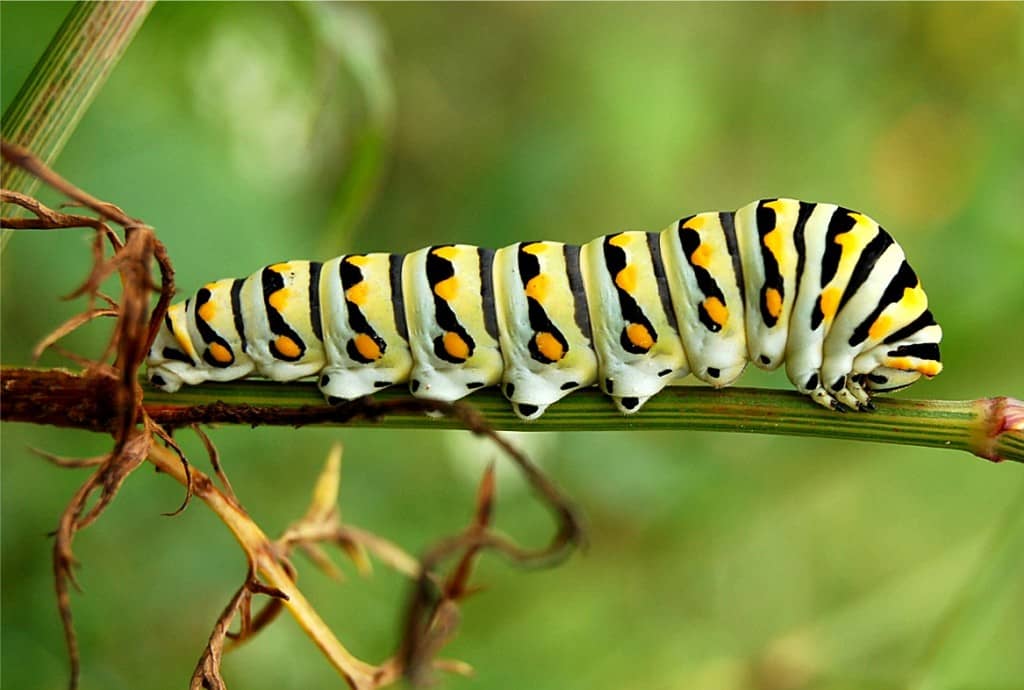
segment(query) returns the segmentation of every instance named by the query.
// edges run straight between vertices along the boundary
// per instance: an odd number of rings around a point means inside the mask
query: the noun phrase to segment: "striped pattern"
[[[717,388],[733,383],[749,362],[768,370],[784,365],[794,387],[831,409],[869,409],[871,393],[893,391],[939,373],[941,330],[932,316],[918,278],[891,236],[868,216],[831,204],[767,198],[732,212],[707,212],[683,218],[659,233],[631,231],[600,237],[580,247],[554,242],[522,242],[494,251],[466,245],[438,245],[404,255],[376,254],[345,255],[325,262],[291,261],[267,266],[247,278],[209,283],[184,302],[171,307],[149,355],[149,377],[152,384],[171,393],[184,384],[232,380],[256,373],[281,382],[317,375],[319,387],[331,404],[353,399],[393,385],[407,384],[414,395],[452,402],[482,387],[499,385],[519,416],[529,420],[572,391],[597,384],[625,414],[638,411],[651,396],[691,374]]]

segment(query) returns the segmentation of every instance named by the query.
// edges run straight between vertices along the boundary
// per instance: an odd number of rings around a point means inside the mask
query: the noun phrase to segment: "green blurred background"
[[[55,166],[68,179],[154,225],[171,253],[182,291],[280,259],[325,257],[344,251],[406,251],[443,240],[498,246],[533,237],[579,242],[622,228],[660,228],[681,215],[778,195],[839,202],[867,212],[893,231],[921,276],[945,333],[943,375],[912,390],[913,396],[960,399],[1002,394],[1024,397],[1020,349],[1024,336],[1024,152],[1022,84],[1024,5],[877,5],[211,4],[160,4],[154,10]],[[519,437],[588,514],[591,547],[556,570],[525,573],[488,558],[477,575],[487,590],[466,605],[464,629],[446,653],[473,663],[476,679],[444,678],[444,688],[786,689],[791,688],[1024,688],[1024,469],[939,451],[834,441],[696,433],[578,433]],[[183,688],[216,616],[243,577],[245,564],[229,533],[200,504],[168,519],[182,497],[178,485],[142,468],[103,517],[76,541],[85,594],[72,597],[83,656],[83,688]],[[223,428],[212,432],[237,492],[256,519],[275,534],[299,514],[332,440],[346,446],[342,504],[345,517],[416,550],[465,523],[482,462],[494,456],[457,433]],[[67,666],[52,590],[48,533],[84,474],[54,469],[25,450],[29,445],[76,457],[104,452],[110,439],[77,432],[5,424],[2,437],[2,686],[12,688],[64,688]],[[58,301],[86,275],[89,237],[82,231],[17,235],[2,255],[2,362],[27,365],[32,344],[82,305]],[[354,652],[378,661],[396,639],[404,582],[385,570],[338,585],[301,562],[304,590]],[[229,686],[246,689],[340,687],[342,683],[290,619],[286,618],[224,662]],[[8,105],[65,14],[69,4],[2,3],[2,106]],[[538,543],[547,536],[547,516],[509,472],[500,480],[499,524],[518,536]],[[107,326],[99,323],[68,342],[80,353],[98,354]],[[744,384],[786,386],[782,374],[747,373]],[[197,442],[185,439],[194,461],[203,457]]]

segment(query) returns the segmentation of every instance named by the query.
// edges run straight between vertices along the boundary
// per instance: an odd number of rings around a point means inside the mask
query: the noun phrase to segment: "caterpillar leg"
[[[557,380],[567,379],[562,386],[554,386],[543,378],[521,368],[506,370],[501,387],[502,392],[511,404],[513,410],[519,418],[528,421],[541,417],[549,407],[570,392],[580,387],[579,381],[571,380],[571,372],[562,372],[556,369],[547,373]],[[588,386],[592,382],[593,376],[589,376]]]
[[[861,376],[849,376],[847,384],[847,389],[858,402],[858,409],[865,410],[873,410],[874,406],[871,402],[869,394],[860,381]]]
[[[346,368],[328,366],[321,373],[318,379],[318,388],[330,404],[339,402],[353,400],[394,385],[397,382],[387,378],[387,371],[380,371],[368,368],[354,370]]]
[[[612,396],[614,404],[624,414],[632,414],[640,410],[652,396],[645,396],[641,397],[637,396]]]
[[[866,392],[855,380],[854,376],[844,377],[844,385],[837,389],[831,387],[827,388],[821,384],[821,376],[816,371],[807,376],[796,374],[796,379],[804,383],[793,382],[798,391],[807,395],[817,404],[827,409],[844,413],[848,410],[862,410],[871,409],[869,400]],[[789,378],[794,379],[793,373]]]
[[[848,388],[851,377],[848,375],[842,378],[842,385],[837,388],[833,386],[831,392],[833,396],[841,403],[848,408],[852,410],[860,410],[860,405],[857,399]]]
[[[548,408],[548,405],[538,405],[527,403],[512,403],[512,408],[515,414],[521,419],[527,421],[534,420],[542,416]]]
[[[846,411],[842,404],[823,387],[819,386],[812,391],[806,392],[814,402],[827,409],[842,412]]]
[[[787,376],[798,391],[810,397],[815,403],[829,410],[846,411],[843,406],[822,384],[822,378],[819,371],[821,356],[805,350],[792,353],[788,356],[786,364]]]

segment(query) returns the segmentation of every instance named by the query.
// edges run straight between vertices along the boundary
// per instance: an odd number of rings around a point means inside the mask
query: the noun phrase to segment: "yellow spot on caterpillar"
[[[849,212],[847,216],[854,220],[856,224],[870,224],[872,223],[871,219],[864,215],[858,212]]]
[[[209,323],[214,319],[217,309],[215,303],[211,300],[203,304],[198,310],[198,314],[201,319]]]
[[[525,294],[529,297],[534,299],[541,303],[543,303],[549,291],[550,283],[548,276],[544,274],[540,274],[528,280],[525,290]]]
[[[869,337],[873,340],[880,340],[890,333],[892,328],[892,320],[889,316],[883,315],[878,317],[874,323],[869,327]],[[902,367],[893,367],[897,369]]]
[[[881,340],[915,316],[921,314],[927,307],[927,297],[922,288],[920,282],[913,288],[905,288],[903,295],[898,302],[886,310],[890,313],[879,316],[869,329],[868,336],[874,340]]]
[[[772,201],[766,202],[763,205],[764,207],[772,209],[778,213],[782,213],[786,211],[786,204],[782,199],[777,199]]]
[[[724,326],[728,319],[728,308],[723,304],[719,298],[715,297],[709,297],[704,300],[703,305],[710,318],[720,326]]]
[[[436,256],[449,261],[455,261],[459,254],[459,249],[454,246],[447,246],[434,249],[432,253]]]
[[[346,257],[346,262],[352,265],[359,267],[363,267],[369,264],[370,262],[369,258],[364,255],[350,255]]]
[[[218,284],[217,282],[210,282],[212,283],[208,283],[203,287],[206,289],[212,291],[217,288]]]
[[[829,287],[824,290],[821,295],[821,308],[825,321],[829,323],[833,319],[838,308],[838,305],[841,298],[841,291],[836,287]]]
[[[855,229],[838,235],[834,238],[835,243],[839,245],[843,248],[842,253],[842,257],[852,256],[861,251],[865,245],[868,238],[864,237],[864,233],[858,233]]]
[[[905,356],[899,357],[888,358],[884,360],[884,366],[891,368],[906,371],[915,371],[930,378],[936,376],[942,371],[943,365],[939,362],[932,360],[919,360],[915,365],[915,358]]]
[[[453,276],[436,284],[433,289],[436,295],[447,302],[454,300],[457,294],[458,288],[458,282],[457,277]]]
[[[648,351],[654,345],[654,341],[649,330],[643,324],[631,323],[626,328],[626,334],[631,343],[637,347]]]
[[[545,331],[537,333],[534,337],[535,343],[540,353],[546,358],[551,361],[560,361],[565,355],[565,351],[560,342],[550,333]]]
[[[230,350],[219,343],[211,343],[208,348],[211,356],[218,362],[223,363],[229,363],[233,360],[233,356]]]
[[[282,262],[269,266],[269,269],[276,272],[281,273],[288,272],[291,268],[290,262]]]
[[[269,305],[278,312],[284,312],[291,294],[289,289],[285,288],[276,291],[269,296],[268,301]]]
[[[368,360],[378,360],[382,355],[381,349],[375,340],[367,334],[361,333],[354,338],[353,342],[356,349],[362,357]]]
[[[534,255],[540,255],[546,252],[548,248],[546,242],[532,242],[522,246],[522,251]]]
[[[443,337],[443,344],[446,350],[453,358],[465,360],[469,357],[469,349],[468,345],[463,338],[453,331],[447,331]]]
[[[781,313],[782,305],[782,297],[778,289],[774,288],[769,288],[765,293],[766,307],[770,315],[777,319]]]
[[[294,340],[287,336],[277,336],[275,342],[275,346],[278,352],[285,357],[290,358],[296,358],[300,356],[301,350],[299,346]]]
[[[706,217],[702,214],[693,217],[683,224],[683,227],[694,230],[699,231],[706,225]]]
[[[627,266],[618,272],[615,278],[615,283],[619,288],[628,293],[632,294],[636,291],[637,279],[637,275],[636,266],[631,264]]]
[[[886,367],[903,371],[911,371],[916,370],[916,368],[909,357],[896,357],[883,360]]]
[[[904,293],[899,303],[899,306],[911,312],[916,312],[923,311],[927,306],[927,297],[921,286],[920,282],[913,288],[905,288]]]
[[[700,244],[690,256],[690,260],[693,265],[707,269],[710,268],[712,251],[710,244]]]
[[[614,236],[609,239],[609,244],[617,247],[624,248],[628,247],[631,242],[630,237],[624,233],[619,234]]]
[[[762,241],[764,245],[773,255],[778,263],[782,264],[783,254],[783,234],[777,227],[764,236]]]
[[[363,305],[367,299],[368,293],[368,285],[366,281],[361,281],[345,291],[345,296],[347,300],[357,305]]]

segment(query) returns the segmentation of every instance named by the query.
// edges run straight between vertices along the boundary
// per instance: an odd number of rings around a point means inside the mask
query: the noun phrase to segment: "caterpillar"
[[[581,246],[549,241],[521,242],[496,250],[458,244],[435,245],[404,255],[381,253],[343,255],[322,263],[296,260],[266,266],[246,278],[212,281],[183,302],[171,306],[147,356],[150,384],[167,392],[206,381],[229,381],[255,373],[280,382],[315,376],[328,402],[335,405],[407,381],[412,395],[452,402],[482,388],[499,385],[520,418],[533,420],[565,395],[597,383],[623,413],[635,413],[662,388],[691,374],[716,388],[734,383],[749,362],[769,371],[783,365],[794,387],[822,406],[839,411],[872,409],[871,394],[896,391],[940,372],[941,329],[928,309],[927,297],[897,242],[870,217],[837,205],[780,198],[755,201],[734,212],[706,212],[682,218],[661,232],[629,231],[603,236]]]

